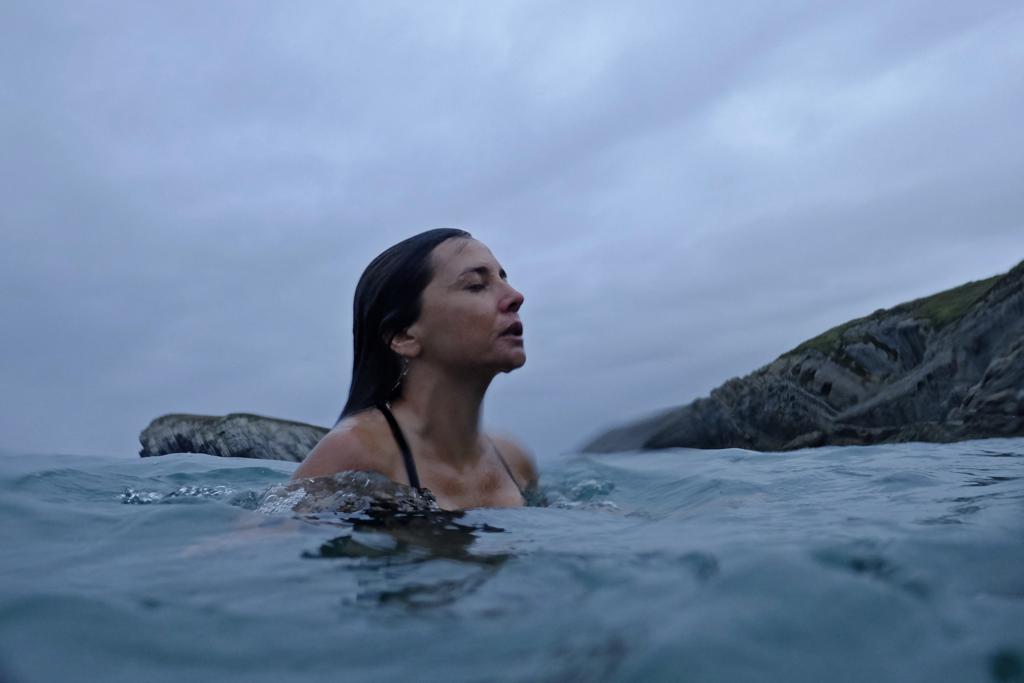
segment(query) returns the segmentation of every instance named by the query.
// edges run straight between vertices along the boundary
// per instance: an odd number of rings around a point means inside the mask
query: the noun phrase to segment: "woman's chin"
[[[515,358],[509,360],[502,369],[502,372],[508,373],[509,372],[525,365],[526,357],[525,351],[521,351]]]

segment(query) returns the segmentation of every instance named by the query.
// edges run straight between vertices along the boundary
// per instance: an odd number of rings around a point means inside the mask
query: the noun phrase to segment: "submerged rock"
[[[168,414],[155,419],[140,435],[142,457],[163,455],[171,453],[201,453],[225,457],[240,457],[301,462],[329,429],[304,423],[245,413],[233,413],[225,416],[214,416],[183,414]]]
[[[775,451],[825,445],[848,445],[912,441],[946,442],[967,439],[1024,435],[1024,265],[1023,261],[1006,274],[962,286],[849,321],[807,341],[746,377],[729,379],[707,397],[606,432],[584,445],[584,451],[597,452],[678,447],[745,449]]]

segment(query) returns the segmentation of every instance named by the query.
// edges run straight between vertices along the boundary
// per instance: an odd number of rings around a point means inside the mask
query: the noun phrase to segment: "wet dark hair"
[[[453,238],[472,238],[471,233],[457,229],[441,228],[426,231],[401,241],[374,258],[364,271],[356,287],[353,309],[353,326],[354,348],[352,378],[348,399],[338,419],[401,395],[401,384],[396,389],[401,370],[400,358],[390,347],[390,340],[398,333],[416,322],[421,312],[422,293],[433,275],[430,254],[442,241]]]

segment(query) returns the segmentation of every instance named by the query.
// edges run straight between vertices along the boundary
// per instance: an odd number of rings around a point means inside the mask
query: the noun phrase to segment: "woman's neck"
[[[402,396],[392,403],[393,408],[404,417],[407,425],[421,439],[429,443],[438,458],[458,469],[477,463],[482,453],[481,430],[482,401],[493,376],[488,377],[463,375],[457,376],[430,366],[411,367],[403,382]]]

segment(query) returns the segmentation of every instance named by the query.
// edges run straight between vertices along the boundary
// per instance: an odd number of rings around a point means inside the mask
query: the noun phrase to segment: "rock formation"
[[[161,455],[172,453],[202,453],[219,456],[282,460],[300,462],[327,432],[326,428],[303,423],[244,413],[233,413],[225,416],[212,416],[185,414],[168,414],[155,419],[140,435],[142,457]]]
[[[679,447],[710,448],[735,447],[769,452],[830,444],[845,445],[911,441],[941,442],[1000,436],[1024,436],[1024,265],[1023,261],[1006,274],[962,286],[849,321],[807,341],[745,377],[730,379],[707,397],[606,432],[583,447],[590,452]]]

